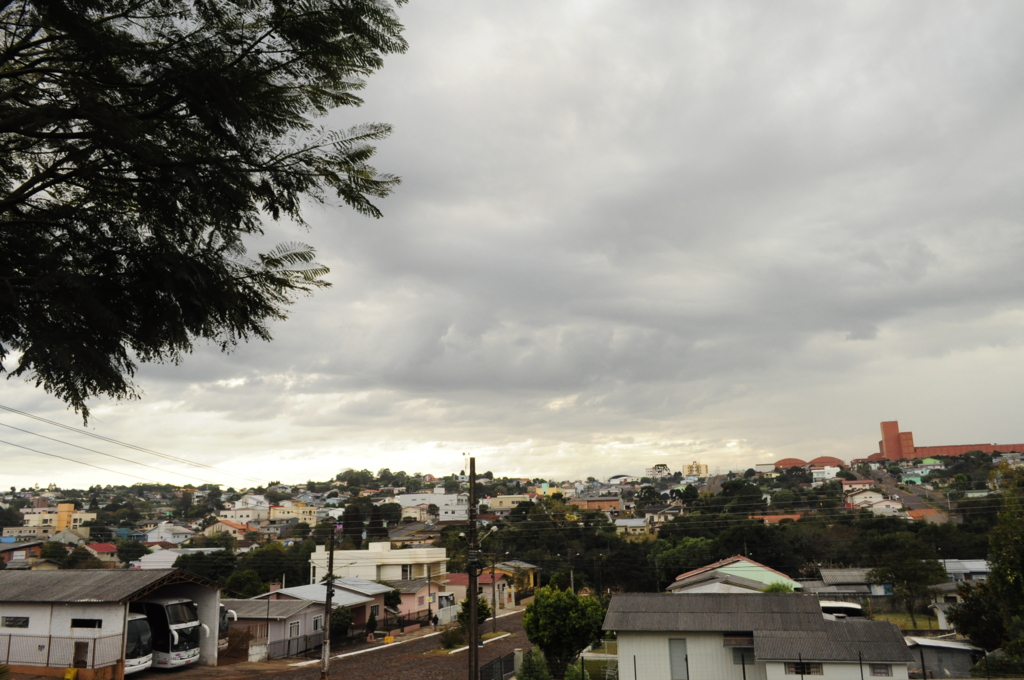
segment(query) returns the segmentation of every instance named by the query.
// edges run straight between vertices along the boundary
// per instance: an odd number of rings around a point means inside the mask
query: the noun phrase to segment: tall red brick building
[[[917,459],[936,456],[958,456],[971,451],[980,451],[991,454],[996,451],[1007,452],[1011,451],[1024,452],[1024,444],[1005,444],[1001,445],[989,444],[955,445],[920,447],[914,446],[913,432],[899,432],[898,421],[887,421],[881,423],[881,432],[882,438],[879,444],[879,453],[871,455],[868,460],[880,460],[897,461],[907,459]]]

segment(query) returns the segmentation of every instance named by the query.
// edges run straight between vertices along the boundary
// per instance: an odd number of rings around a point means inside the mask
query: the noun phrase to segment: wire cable
[[[144,481],[158,484],[162,484],[154,480],[123,472],[118,471],[62,456],[41,451],[0,439],[0,444],[4,444],[43,455],[64,460],[98,469],[104,471],[131,477]]]
[[[106,442],[180,463],[211,470],[220,473],[234,476],[241,479],[245,479],[262,485],[264,481],[202,463],[195,462],[182,458],[124,442],[78,428],[73,427],[0,404],[0,409],[12,413],[26,417],[74,432],[101,440]]]

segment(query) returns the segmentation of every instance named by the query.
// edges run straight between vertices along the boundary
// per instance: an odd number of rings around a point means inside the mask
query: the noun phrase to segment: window
[[[288,629],[288,634],[289,638],[294,638],[299,637],[300,633],[300,621],[293,621],[289,622]]]
[[[756,663],[756,657],[752,648],[733,648],[733,663],[736,665],[743,665],[750,666]]]
[[[786,675],[823,675],[822,664],[818,663],[812,663],[805,662],[801,663],[785,663]]]
[[[892,669],[890,664],[871,664],[870,666],[871,676],[876,677],[892,677]]]
[[[85,628],[98,629],[102,628],[102,619],[73,619],[71,621],[71,628]]]
[[[29,628],[29,617],[5,616],[2,619],[2,626],[8,628]]]
[[[425,596],[418,596],[417,601],[418,606],[422,607],[425,603]]]
[[[323,627],[323,615],[318,615],[313,617],[312,624],[313,633],[322,631]]]
[[[404,580],[408,580],[413,578],[412,571],[413,573],[413,569],[412,565],[401,565],[401,578]]]
[[[377,604],[373,604],[375,605],[371,605],[370,610],[371,615],[375,617],[379,617],[379,605]]]

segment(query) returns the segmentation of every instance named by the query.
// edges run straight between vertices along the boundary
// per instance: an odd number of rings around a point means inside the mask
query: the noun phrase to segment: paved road
[[[913,510],[928,509],[933,507],[909,490],[913,487],[899,490],[893,477],[887,473],[882,472],[878,472],[875,477],[880,483],[886,493],[893,497],[897,497],[909,509]]]

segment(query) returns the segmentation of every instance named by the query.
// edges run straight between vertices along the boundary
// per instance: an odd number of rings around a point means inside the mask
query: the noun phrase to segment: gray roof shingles
[[[323,604],[304,599],[258,600],[227,599],[220,602],[228,609],[235,612],[239,619],[286,619],[312,605],[323,608]]]
[[[848,662],[904,662],[912,660],[898,628],[890,623],[852,619],[829,621],[824,619],[817,597],[800,594],[620,594],[612,598],[603,629],[621,632],[720,632],[753,631],[755,654],[759,660],[790,661],[798,660]]]

